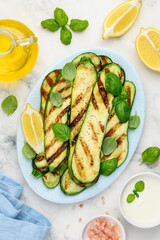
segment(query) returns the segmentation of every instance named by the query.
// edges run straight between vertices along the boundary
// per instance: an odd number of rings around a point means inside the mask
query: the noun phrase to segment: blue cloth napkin
[[[51,225],[49,221],[42,215],[33,209],[28,206],[24,204],[18,199],[21,194],[23,189],[22,186],[13,180],[5,176],[0,174],[0,240],[45,240],[48,235]]]

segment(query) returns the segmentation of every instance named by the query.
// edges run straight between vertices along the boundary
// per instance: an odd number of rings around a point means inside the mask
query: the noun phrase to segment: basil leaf
[[[129,96],[127,92],[125,87],[123,85],[122,88],[121,95],[128,95]]]
[[[65,27],[62,27],[60,34],[60,38],[61,42],[65,45],[69,45],[71,42],[72,37],[72,33],[64,26]]]
[[[89,24],[87,20],[72,19],[71,20],[69,27],[74,31],[82,32],[83,31],[87,28]]]
[[[124,100],[128,99],[129,95],[127,94],[122,94],[114,98],[112,102],[113,106],[118,104],[119,103],[123,100]]]
[[[135,184],[135,188],[136,192],[140,192],[144,191],[145,185],[143,181],[139,181]]]
[[[135,199],[135,195],[133,194],[129,194],[127,197],[127,203],[130,203],[134,201]]]
[[[55,20],[56,19],[47,19],[43,21],[42,20],[41,24],[43,28],[46,28],[51,31],[54,32],[58,30],[60,26],[58,24]]]
[[[57,107],[61,107],[63,104],[63,100],[60,93],[57,91],[53,92],[52,92],[50,96],[50,100],[53,105]]]
[[[36,177],[36,178],[40,178],[43,174],[37,169],[33,169],[32,171],[32,175]]]
[[[69,63],[65,64],[65,65],[62,70],[62,76],[65,80],[69,81],[73,81],[76,76],[76,70],[77,72],[76,68],[73,63]]]
[[[80,63],[88,61],[92,63],[91,58],[85,56],[81,57],[80,62]]]
[[[57,7],[54,11],[54,15],[55,19],[59,25],[60,26],[65,26],[66,25],[68,21],[68,17],[64,10],[60,8]]]
[[[5,112],[9,115],[15,113],[13,112],[17,109],[18,103],[16,97],[13,95],[11,95],[9,96],[2,101],[1,106],[4,112]]]
[[[142,160],[143,160],[141,164],[144,162],[148,164],[150,164],[158,160],[158,159],[160,155],[160,149],[157,147],[150,147],[146,149],[142,154]]]
[[[139,198],[139,195],[136,190],[133,190],[134,195],[138,198]]]
[[[137,112],[135,112],[135,115],[131,116],[130,115],[129,122],[129,128],[131,129],[135,129],[139,126],[140,122],[140,118],[137,114]]]
[[[25,157],[29,159],[34,159],[36,156],[36,152],[30,147],[28,143],[25,143],[22,149],[22,152]]]
[[[117,96],[121,94],[122,88],[122,84],[120,80],[116,74],[109,72],[106,74],[105,81],[105,86],[106,90],[115,96]]]
[[[52,129],[54,134],[56,138],[57,139],[62,142],[66,142],[69,138],[70,140],[71,131],[70,129],[66,124],[62,123],[55,123],[52,125]]]
[[[100,174],[107,176],[108,176],[115,171],[118,165],[118,160],[117,158],[113,158],[111,159],[102,161],[101,164],[100,170]]]
[[[114,139],[116,138],[110,137],[106,138],[103,140],[102,146],[102,150],[104,155],[108,155],[112,153],[117,147],[117,141]]]
[[[116,105],[115,110],[116,114],[118,118],[122,123],[126,123],[129,119],[130,115],[130,110],[131,112],[128,102],[124,101],[121,101]]]

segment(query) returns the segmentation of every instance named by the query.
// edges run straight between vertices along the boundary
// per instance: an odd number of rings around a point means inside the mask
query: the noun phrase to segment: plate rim
[[[144,89],[143,84],[139,75],[136,69],[132,63],[125,57],[117,52],[109,48],[99,47],[91,47],[89,48],[85,48],[72,52],[63,58],[53,65],[49,65],[51,66],[46,70],[38,77],[37,78],[39,79],[30,92],[26,99],[22,108],[21,113],[23,112],[30,96],[32,92],[36,90],[38,85],[43,82],[44,79],[46,75],[58,67],[55,66],[61,65],[62,62],[64,65],[68,58],[73,58],[74,60],[74,56],[78,55],[85,52],[92,52],[98,55],[99,54],[95,52],[102,51],[104,51],[104,54],[108,55],[108,53],[117,56],[117,58],[122,58],[129,66],[134,72],[139,80],[140,81],[138,81],[141,86],[141,90],[142,90],[141,94],[143,95],[143,103],[144,107],[143,112],[144,116],[143,117],[143,122],[141,122],[142,125],[140,131],[139,138],[137,142],[135,150],[134,150],[132,155],[128,161],[123,163],[121,166],[125,166],[120,172],[117,176],[115,176],[113,180],[107,186],[102,189],[101,189],[95,193],[91,194],[87,197],[83,197],[80,199],[75,200],[73,197],[78,195],[70,196],[65,195],[68,199],[68,196],[71,200],[66,202],[62,200],[63,201],[58,201],[51,199],[50,199],[36,191],[29,181],[25,174],[25,172],[21,164],[20,157],[19,143],[18,137],[20,133],[21,128],[20,117],[19,118],[17,134],[16,140],[17,144],[17,152],[19,165],[23,176],[25,180],[29,186],[36,194],[44,199],[54,203],[63,204],[71,204],[81,202],[93,197],[99,194],[105,190],[113,183],[118,179],[125,169],[131,160],[137,148],[141,138],[144,126],[146,109],[146,105]],[[60,186],[58,185],[58,186],[60,190]],[[32,175],[28,177],[30,178]],[[129,149],[128,152],[129,154]]]

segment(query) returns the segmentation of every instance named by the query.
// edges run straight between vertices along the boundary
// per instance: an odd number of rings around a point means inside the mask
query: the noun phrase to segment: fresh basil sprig
[[[66,27],[68,22],[68,17],[66,13],[63,9],[57,7],[54,11],[54,18],[48,19],[45,20],[41,22],[42,27],[47,29],[53,32],[57,31],[61,26],[60,37],[60,39],[63,44],[65,45],[69,45],[71,42],[72,38],[72,34],[70,30]],[[88,26],[89,24],[87,20],[73,19],[72,18],[69,25],[68,25],[71,30],[74,31],[81,32],[85,30]]]
[[[4,99],[1,104],[1,106],[4,112],[8,114],[8,115],[13,114],[16,109],[17,109],[18,103],[16,97],[14,95],[10,95]]]
[[[60,93],[57,91],[53,92],[52,92],[50,96],[50,100],[53,105],[57,107],[61,107],[63,104],[63,100]]]
[[[82,32],[83,31],[87,28],[89,24],[87,20],[72,19],[71,19],[69,27],[74,31]]]
[[[119,103],[123,100],[124,100],[128,99],[129,95],[127,94],[122,94],[114,98],[112,102],[113,106],[118,104]]]
[[[150,147],[146,149],[142,154],[142,163],[141,161],[140,165],[145,162],[145,163],[149,164],[153,163],[159,159],[160,155],[160,149],[157,147]]]
[[[129,203],[133,202],[135,199],[135,197],[139,198],[139,196],[138,192],[143,192],[145,188],[145,183],[143,181],[139,181],[135,184],[134,188],[135,186],[135,189],[133,189],[133,194],[129,194],[127,197],[126,201]]]
[[[130,115],[129,122],[129,128],[131,129],[135,129],[139,126],[140,122],[140,117],[138,116],[136,111],[135,110],[135,115],[131,116]]]
[[[55,136],[58,141],[65,142],[70,139],[71,131],[70,129],[66,124],[62,123],[55,123],[52,125],[52,129]]]
[[[73,63],[66,63],[62,70],[62,76],[65,80],[70,81],[72,82],[76,76],[76,70],[77,72],[76,68]]]
[[[54,32],[58,30],[60,26],[59,25],[56,21],[55,19],[47,19],[43,21],[42,20],[41,24],[43,28],[46,28],[51,31]]]
[[[117,158],[113,158],[111,159],[105,160],[101,162],[100,170],[100,174],[107,176],[108,176],[115,171],[118,165],[118,160]]]
[[[108,72],[105,77],[105,87],[107,91],[115,96],[117,96],[121,94],[122,88],[122,84],[120,80],[117,75],[111,72]]]
[[[108,155],[112,153],[117,147],[117,140],[116,142],[115,138],[111,137],[108,137],[104,139],[102,145],[102,150],[104,155]]]
[[[122,123],[126,123],[129,119],[131,110],[129,105],[127,101],[120,101],[115,107],[115,111],[118,118]]]

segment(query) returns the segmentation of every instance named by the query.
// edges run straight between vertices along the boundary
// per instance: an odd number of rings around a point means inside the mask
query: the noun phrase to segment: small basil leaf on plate
[[[89,24],[87,20],[72,19],[71,19],[69,27],[74,31],[82,32],[83,31],[87,28]]]
[[[46,28],[51,31],[54,32],[58,30],[60,26],[58,24],[55,19],[47,19],[43,21],[42,20],[41,24],[43,28]]]
[[[53,105],[57,107],[61,107],[63,104],[63,100],[60,93],[57,91],[53,92],[52,92],[50,96],[50,100]]]
[[[55,123],[52,125],[52,129],[54,134],[56,138],[57,139],[62,142],[65,142],[70,139],[71,131],[70,129],[66,124],[62,123]]]
[[[15,113],[13,112],[17,109],[18,103],[16,97],[13,95],[11,95],[9,96],[2,101],[1,106],[4,112],[5,112],[9,115]]]
[[[129,119],[130,115],[130,112],[131,110],[127,101],[120,101],[115,107],[115,111],[118,118],[122,123],[126,123]]]
[[[29,159],[34,159],[36,156],[36,154],[34,150],[30,147],[28,143],[25,143],[22,149],[22,152],[25,157]]]
[[[122,88],[122,84],[120,80],[116,74],[109,72],[108,72],[105,77],[105,87],[107,91],[115,96],[117,96],[121,94]]]
[[[130,203],[134,201],[135,199],[135,195],[133,194],[129,194],[127,197],[127,203]]]
[[[131,116],[130,115],[129,122],[129,128],[131,129],[135,129],[139,126],[140,122],[140,118],[137,114],[137,112],[135,112],[135,115]]]
[[[81,57],[80,62],[80,63],[88,61],[92,63],[91,58],[85,56]]]
[[[139,197],[139,195],[135,189],[134,188],[133,192],[138,199]]]
[[[72,82],[76,76],[76,70],[77,72],[76,68],[73,63],[69,63],[65,64],[65,65],[62,70],[62,76],[65,80],[70,81]]]
[[[105,160],[101,162],[100,173],[101,174],[107,176],[108,176],[116,170],[118,164],[118,160],[117,158],[113,158],[111,159]]]
[[[116,149],[117,145],[117,140],[116,142],[115,138],[111,137],[108,137],[104,139],[102,145],[102,150],[104,155],[109,155],[110,154]]]
[[[136,192],[140,192],[144,191],[145,185],[143,181],[139,181],[135,184],[135,188]]]
[[[57,7],[54,11],[54,17],[56,21],[59,25],[60,26],[65,26],[66,25],[68,21],[68,17],[64,10],[60,8]]]
[[[60,33],[60,38],[61,42],[65,45],[69,45],[71,43],[72,35],[72,34],[69,29],[64,26],[63,26]]]
[[[142,160],[143,160],[141,164],[144,162],[148,164],[149,164],[153,163],[159,159],[160,153],[160,149],[157,147],[150,147],[146,149],[142,154]]]

